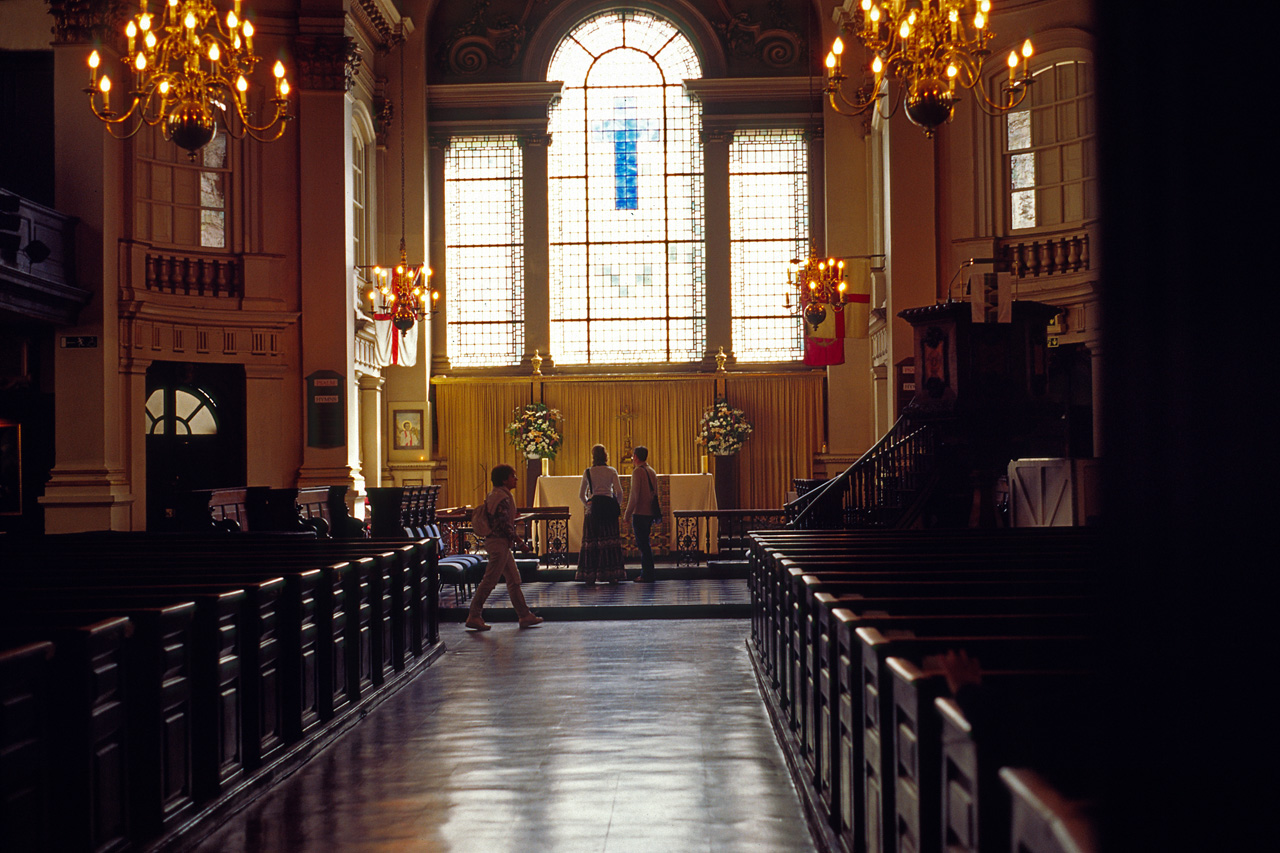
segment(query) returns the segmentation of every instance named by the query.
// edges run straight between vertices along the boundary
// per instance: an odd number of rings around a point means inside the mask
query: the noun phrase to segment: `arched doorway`
[[[149,530],[171,529],[179,497],[193,490],[246,485],[245,377],[243,365],[232,365],[156,362],[148,369],[146,405],[147,525]]]

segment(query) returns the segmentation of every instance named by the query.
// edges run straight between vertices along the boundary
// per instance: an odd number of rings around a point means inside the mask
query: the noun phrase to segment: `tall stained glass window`
[[[1010,225],[1013,230],[1068,224],[1094,218],[1097,214],[1097,186],[1091,67],[1084,61],[1065,61],[1053,64],[1036,73],[1036,83],[1029,91],[1030,107],[1010,113],[1005,117],[1005,150],[1009,179]]]
[[[522,148],[516,136],[452,137],[445,159],[445,220],[448,349],[453,366],[471,367],[519,365],[524,347],[524,245]]]
[[[550,114],[549,180],[551,341],[554,359],[560,364],[686,362],[700,360],[705,352],[703,172],[699,107],[682,89],[683,80],[701,78],[701,65],[691,43],[672,24],[646,11],[612,11],[593,16],[576,27],[556,48],[546,79],[564,82],[563,95]]]
[[[809,187],[806,140],[800,130],[737,131],[731,144],[729,156],[732,301],[732,333],[737,361],[795,361],[804,356],[800,323],[787,308],[788,262],[793,258],[806,258],[809,253]]]

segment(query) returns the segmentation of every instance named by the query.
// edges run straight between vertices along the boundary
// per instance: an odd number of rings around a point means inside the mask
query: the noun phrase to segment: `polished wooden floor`
[[[745,581],[725,582],[721,592],[701,581],[676,582],[585,590],[575,584],[546,584],[530,591],[535,610],[545,612],[566,598],[598,594],[586,606],[647,600],[663,607],[662,619],[552,621],[529,631],[499,620],[505,597],[500,587],[486,616],[495,626],[487,633],[466,632],[457,622],[443,625],[444,656],[312,761],[231,819],[194,849],[202,853],[292,853],[330,851],[453,853],[579,853],[730,853],[814,853],[801,806],[757,688],[745,645],[750,624],[743,618],[676,619],[662,602],[684,601],[695,607],[745,595]]]

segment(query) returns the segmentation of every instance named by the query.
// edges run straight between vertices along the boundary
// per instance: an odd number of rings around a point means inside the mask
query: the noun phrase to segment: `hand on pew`
[[[964,649],[946,651],[943,655],[927,655],[923,660],[923,670],[942,673],[953,696],[958,695],[963,687],[980,685],[982,672],[980,662],[975,658],[971,658]]]

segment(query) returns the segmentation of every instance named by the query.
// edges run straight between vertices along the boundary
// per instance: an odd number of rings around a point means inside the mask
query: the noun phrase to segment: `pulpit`
[[[935,520],[940,526],[994,525],[994,484],[1012,459],[1063,455],[1060,415],[1047,399],[1047,326],[1059,308],[1032,301],[1014,301],[1009,322],[974,322],[969,303],[949,302],[899,312],[914,327],[914,392],[902,412],[911,422],[932,424],[938,435],[939,492]]]

